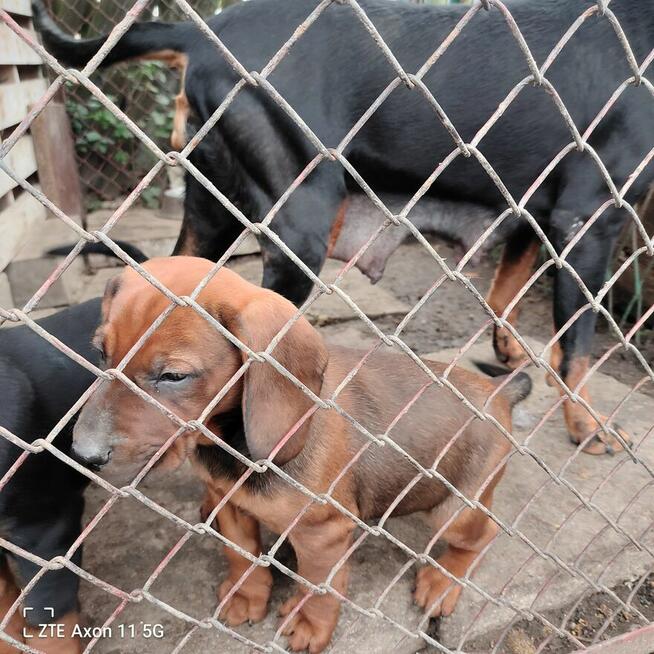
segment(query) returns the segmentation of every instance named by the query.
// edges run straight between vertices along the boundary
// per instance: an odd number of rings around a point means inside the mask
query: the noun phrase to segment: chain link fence
[[[583,484],[582,444],[567,457],[553,462],[534,446],[536,437],[565,401],[581,405],[601,424],[601,431],[623,443],[623,437],[584,398],[579,389],[615,351],[633,354],[641,377],[615,405],[609,419],[654,380],[651,364],[633,342],[633,336],[654,311],[654,307],[645,307],[638,322],[624,333],[601,300],[636,256],[654,257],[654,244],[634,208],[624,198],[634,179],[645,172],[652,150],[619,188],[588,140],[624,92],[637,84],[654,91],[646,76],[654,51],[643,61],[636,61],[628,40],[608,1],[585,5],[557,41],[546,60],[538,64],[510,10],[501,0],[485,0],[464,10],[455,28],[416,72],[405,70],[357,0],[325,0],[307,9],[306,18],[261,71],[248,70],[201,20],[202,8],[177,0],[165,8],[167,18],[180,17],[192,21],[232,68],[239,80],[181,152],[169,152],[150,122],[141,122],[114,100],[126,73],[107,72],[101,85],[93,80],[100,62],[132,24],[154,10],[145,0],[115,6],[115,13],[107,13],[106,3],[92,7],[101,22],[121,16],[103,47],[81,71],[63,68],[3,9],[0,14],[5,25],[38,52],[54,76],[49,90],[0,147],[0,168],[46,206],[80,240],[23,308],[0,308],[0,321],[24,324],[97,378],[46,437],[29,442],[1,426],[0,435],[24,452],[0,482],[4,488],[27,458],[47,451],[105,490],[109,498],[64,555],[48,561],[1,537],[3,549],[36,565],[40,569],[10,608],[0,625],[4,630],[28,592],[46,572],[64,567],[116,599],[116,607],[102,627],[112,626],[131,603],[148,603],[186,624],[187,632],[170,651],[193,651],[186,646],[198,630],[215,631],[218,651],[232,640],[253,651],[287,651],[282,629],[312,596],[332,595],[362,620],[389,627],[408,640],[444,652],[469,652],[475,625],[484,612],[504,612],[504,628],[486,651],[504,651],[511,627],[522,621],[539,623],[548,635],[525,651],[577,651],[596,645],[612,624],[628,613],[636,626],[648,627],[652,622],[635,600],[638,590],[649,583],[652,560],[651,525],[638,518],[651,487],[653,463],[647,449],[653,425],[642,431],[632,446],[605,468],[600,482],[590,488]],[[429,384],[448,390],[469,413],[468,423],[479,419],[495,428],[512,447],[502,464],[525,459],[546,475],[547,481],[524,497],[521,510],[510,520],[503,519],[500,505],[489,511],[478,496],[466,497],[446,480],[435,463],[427,469],[405,452],[400,453],[416,468],[412,485],[423,479],[438,479],[461,501],[456,515],[468,508],[482,509],[496,524],[501,537],[521,542],[530,553],[517,569],[502,579],[502,590],[489,592],[467,573],[455,581],[481,602],[479,609],[454,642],[445,644],[430,631],[428,614],[411,624],[398,621],[384,604],[389,593],[418,562],[452,576],[430,552],[445,526],[433,535],[425,550],[401,539],[383,521],[368,525],[334,497],[335,484],[356,464],[361,452],[355,454],[325,493],[316,493],[287,474],[274,458],[298,426],[285,435],[267,459],[248,460],[205,426],[204,419],[254,362],[269,365],[308,395],[313,407],[301,419],[306,422],[317,410],[335,412],[367,440],[363,448],[398,447],[387,434],[371,433],[342,409],[338,398],[373,353],[388,348],[409,359],[430,379]],[[99,369],[41,328],[29,315],[89,241],[103,243],[171,301],[169,306],[141,337],[124,360],[108,370]],[[88,232],[58,209],[34,186],[18,176],[3,160],[49,100],[66,84],[83,106],[96,108],[127,136],[111,146],[113,162],[105,158],[103,189],[111,184],[131,190],[101,230]],[[338,145],[324,144],[267,79],[297,43],[336,4],[351,10],[351,20],[360,23],[394,72],[392,80]],[[190,295],[178,297],[114,243],[110,231],[167,167],[183,167],[244,227],[241,234]],[[264,217],[245,216],[187,157],[248,85],[260,87],[314,147],[316,154]],[[191,308],[245,354],[241,370],[194,421],[183,420],[141,389],[124,373],[129,361],[176,307]],[[390,212],[343,152],[393,90],[402,85],[428,100],[438,121],[452,136],[452,150],[401,212]],[[309,298],[263,351],[252,351],[198,304],[197,296],[250,234],[271,240],[315,284]],[[329,282],[316,275],[273,230],[275,218],[296,189],[324,161],[340,164],[386,218],[361,250]],[[119,380],[145,403],[165,413],[178,428],[131,483],[119,488],[82,466],[57,446],[57,436],[104,381]],[[465,140],[456,130],[457,116],[448,116],[423,81],[451,44],[465,34],[467,26],[484,10],[501,14],[524,59],[527,72],[471,138]],[[546,356],[569,326],[558,331],[543,350],[534,350],[510,321],[509,314],[535,281],[550,268],[567,269],[586,299],[570,323],[590,310],[602,315],[615,342],[576,386],[570,389]],[[545,409],[520,441],[487,410],[472,403],[451,380],[451,370],[493,326],[508,330],[529,356],[513,375],[534,363],[533,376],[546,372],[562,390],[561,398]],[[339,296],[377,340],[331,397],[319,397],[300,384],[275,358],[277,345],[323,294]],[[408,219],[408,214],[441,173],[460,157],[477,159],[506,202],[506,208],[456,266],[450,265]],[[393,331],[385,334],[342,288],[348,272],[379,235],[402,226],[429,254],[441,272],[433,284]],[[132,498],[185,532],[141,586],[126,591],[72,562],[75,554],[120,498]],[[530,86],[546,88],[570,135],[569,143],[548,165],[521,199],[513,197],[483,152],[485,138],[522,90]],[[196,431],[248,468],[205,519],[191,524],[150,499],[140,488],[144,477],[180,435]],[[582,133],[547,77],[559,54],[591,18],[608,21],[621,45],[627,71],[625,79]],[[571,239],[564,252],[558,252],[525,206],[527,201],[561,160],[572,151],[589,153],[605,180],[610,197]],[[190,615],[152,591],[157,579],[193,538],[207,535],[246,558],[250,565],[234,588],[207,615]],[[544,244],[545,260],[499,316],[476,288],[465,267],[491,231],[512,215],[528,222]],[[270,548],[256,557],[213,528],[213,521],[251,476],[271,472],[303,495],[306,503]],[[461,285],[483,309],[488,318],[438,375],[425,365],[403,338],[404,329],[446,282]],[[353,543],[323,581],[314,584],[279,561],[277,552],[308,511],[316,505],[330,506],[359,529]],[[305,598],[264,641],[253,640],[246,629],[231,628],[220,619],[221,611],[254,569],[274,568],[305,589]],[[594,297],[566,257],[607,209],[615,207],[627,211],[640,239],[627,259]],[[332,584],[337,571],[370,539],[399,550],[406,560],[379,595],[361,604]],[[534,538],[522,520],[540,500],[562,496],[573,503],[546,540]],[[590,637],[570,627],[569,618],[580,604],[599,593],[613,602]],[[556,619],[538,607],[539,595],[560,575],[576,588],[576,601]],[[617,511],[607,510],[600,498],[611,492],[627,465],[638,485]],[[598,527],[584,536],[580,548],[563,553],[555,545],[559,536],[564,541],[582,513],[596,517]],[[623,568],[631,586],[626,596],[605,582],[605,573],[612,565],[625,566],[634,552],[646,559],[634,578],[632,569]],[[613,557],[601,570],[589,574],[583,562],[595,543],[614,538]],[[509,589],[524,573],[536,575],[541,589],[526,605],[515,602]],[[144,147],[153,163],[143,162],[128,180],[114,158],[119,151],[130,157],[135,146]],[[20,643],[2,631],[0,638],[20,651],[35,652],[29,643]],[[81,135],[92,116],[84,112],[76,114]],[[84,19],[71,4],[68,26]],[[95,635],[84,650],[93,651],[101,639]],[[495,538],[481,554],[496,546]],[[410,401],[398,416],[412,409]]]
[[[151,152],[121,122],[84,88],[70,83],[65,85],[67,107],[74,133],[77,158],[88,210],[92,210],[105,203],[115,203],[123,198],[152,166],[155,160]],[[95,83],[162,148],[166,148],[171,133],[174,109],[172,100],[179,87],[178,75],[159,62],[140,62],[118,65],[109,69],[96,71],[92,77]],[[111,29],[132,5],[127,0],[75,1],[59,1],[48,4],[52,14],[66,32],[88,38],[100,35]],[[172,2],[151,3],[143,12],[141,20],[179,21],[184,19],[184,13]],[[157,206],[168,182],[161,176],[142,193],[140,200],[148,206]],[[192,5],[199,15],[208,16],[241,0],[203,0]],[[448,0],[415,0],[427,4],[448,4]]]
[[[75,138],[75,147],[81,179],[84,186],[87,209],[92,210],[105,203],[114,205],[122,200],[154,164],[156,158],[130,130],[90,92],[77,84],[67,83],[65,87],[66,104]],[[98,87],[103,89],[109,99],[118,106],[160,147],[165,149],[169,142],[174,111],[173,98],[179,87],[179,76],[159,61],[120,64],[110,69],[96,70],[91,78]],[[84,0],[59,1],[49,3],[50,11],[62,29],[81,38],[91,38],[107,32],[120,20],[132,4],[127,0],[104,0],[100,2]],[[184,13],[172,2],[151,3],[143,12],[141,20],[179,21],[184,19]],[[141,194],[140,201],[147,206],[157,206],[168,182],[162,174]],[[234,2],[229,0],[203,0],[193,4],[199,14],[206,16]]]

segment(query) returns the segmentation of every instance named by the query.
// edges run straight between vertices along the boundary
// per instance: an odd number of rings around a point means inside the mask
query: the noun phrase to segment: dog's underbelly
[[[352,193],[348,198],[342,222],[335,224],[328,256],[347,263],[374,235],[378,234],[357,261],[356,265],[374,284],[382,277],[389,258],[400,245],[411,237],[410,228],[400,225],[389,225],[379,233],[387,218],[364,193]],[[516,220],[509,216],[483,238],[485,232],[502,211],[481,205],[443,200],[428,196],[422,198],[406,217],[423,234],[434,234],[459,245],[464,253],[476,246],[472,260],[474,264],[497,244],[503,242],[516,226]],[[399,214],[410,199],[410,195],[381,194],[380,199],[393,214]]]

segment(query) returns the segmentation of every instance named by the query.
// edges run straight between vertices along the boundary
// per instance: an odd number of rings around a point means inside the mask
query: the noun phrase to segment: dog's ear
[[[121,285],[121,275],[116,275],[108,280],[107,284],[106,284],[101,306],[102,318],[103,322],[107,320],[111,303],[120,289]]]
[[[242,406],[246,440],[253,460],[267,457],[277,444],[315,403],[306,393],[273,367],[270,363],[253,361],[245,375],[242,402]],[[296,309],[290,302],[274,292],[259,290],[242,309],[225,321],[225,326],[254,352],[264,351],[280,330],[295,313]],[[328,356],[327,350],[320,336],[304,317],[300,317],[286,333],[271,353],[274,359],[315,394],[319,396]],[[301,450],[306,442],[311,422],[309,417],[289,439],[274,458],[275,463],[282,464],[294,458]],[[247,355],[243,352],[243,361],[247,360]]]

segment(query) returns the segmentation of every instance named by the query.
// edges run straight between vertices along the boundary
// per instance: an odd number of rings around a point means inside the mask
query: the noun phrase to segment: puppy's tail
[[[508,400],[511,408],[528,397],[532,389],[532,381],[528,373],[520,372],[511,379],[502,389],[502,393]],[[483,373],[491,377],[497,378],[498,383],[502,382],[504,378],[512,372],[511,370],[500,366],[483,362],[475,361],[474,364]]]
[[[189,37],[195,28],[189,23],[170,23],[144,22],[133,24],[108,53],[100,66],[105,66],[130,59],[145,57],[149,59],[158,59],[170,64],[171,60],[170,53],[184,53],[188,43],[192,43],[194,39]],[[66,66],[81,68],[95,55],[106,40],[108,35],[90,39],[76,39],[62,31],[50,16],[42,0],[32,0],[33,24],[40,34],[46,50]]]

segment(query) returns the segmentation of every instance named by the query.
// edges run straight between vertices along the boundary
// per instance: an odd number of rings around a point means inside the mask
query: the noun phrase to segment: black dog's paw
[[[425,633],[432,639],[440,643],[440,637],[441,623],[442,619],[439,615],[438,617],[430,617],[427,628]]]

